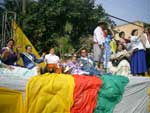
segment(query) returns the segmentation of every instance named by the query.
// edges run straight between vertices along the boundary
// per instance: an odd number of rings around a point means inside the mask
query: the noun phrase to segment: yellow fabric
[[[148,112],[150,112],[150,86],[148,89],[148,97],[149,95],[148,104]]]
[[[116,52],[117,47],[116,43],[114,39],[113,38],[111,42],[110,43],[110,44],[113,54]]]
[[[146,77],[150,77],[150,74],[146,74]]]
[[[22,94],[21,92],[7,89],[5,88],[0,88],[0,113],[24,113],[23,109]]]
[[[13,21],[13,24],[12,24],[14,36],[13,36],[15,41],[15,45],[17,46],[21,46],[20,51],[20,52],[24,52],[25,50],[25,46],[27,45],[31,45],[32,47],[32,53],[38,58],[40,58],[40,55],[39,54],[30,41],[27,37],[23,32],[19,26],[17,25],[15,21]],[[23,65],[23,63],[21,59],[19,59],[18,64]],[[44,64],[41,64],[42,67]]]
[[[26,113],[70,113],[70,110],[73,104],[73,94],[75,85],[74,83],[74,79],[72,76],[64,74],[53,74],[45,73],[47,74],[36,76],[34,77],[29,80],[26,87],[26,107]]]

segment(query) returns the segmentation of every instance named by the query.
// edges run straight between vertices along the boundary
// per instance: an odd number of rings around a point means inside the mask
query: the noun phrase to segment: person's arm
[[[44,60],[46,54],[47,53],[43,52],[40,59],[43,59]]]
[[[47,56],[46,54],[44,60],[45,64],[48,64],[47,60]]]
[[[16,48],[16,54],[18,60],[21,56],[20,49],[22,47],[19,46],[17,47]]]
[[[1,52],[1,57],[2,61],[8,60],[7,59],[10,54],[10,50],[6,48],[4,49],[2,49]]]
[[[116,53],[115,53],[110,56],[110,60],[112,60],[116,59]]]
[[[57,59],[58,63],[57,61],[57,66],[59,69],[61,65],[61,61],[59,57],[57,55]]]
[[[141,41],[145,49],[146,49],[146,36],[145,38],[144,33],[141,37]]]
[[[95,67],[96,66],[96,62],[95,64],[93,57],[89,57],[89,61],[90,60],[92,65]]]
[[[11,66],[5,64],[0,61],[0,67],[2,68],[6,68],[10,70],[11,70],[15,69]]]
[[[36,63],[40,63],[44,61],[44,59],[37,59],[35,55],[33,55],[34,59],[35,64]]]

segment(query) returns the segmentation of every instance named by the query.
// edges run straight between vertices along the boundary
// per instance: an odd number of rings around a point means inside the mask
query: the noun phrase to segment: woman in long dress
[[[142,75],[140,74],[144,75],[147,70],[146,66],[146,62],[145,53],[144,47],[141,41],[140,36],[138,36],[138,31],[139,30],[135,29],[131,32],[131,39],[130,37],[132,49],[133,52],[131,56],[131,73],[134,75]]]

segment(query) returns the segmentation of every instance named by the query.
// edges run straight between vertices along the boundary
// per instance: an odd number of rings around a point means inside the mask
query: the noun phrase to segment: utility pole
[[[13,34],[12,23],[14,21],[16,21],[16,13],[11,11],[5,11],[2,16],[2,36],[1,43],[1,47],[5,46],[6,41],[10,38],[13,38]]]
[[[27,0],[22,0],[22,12],[24,16],[26,13],[26,8]]]
[[[126,22],[133,25],[140,27],[144,28],[143,27],[143,26],[138,25],[132,22],[128,21],[124,19],[122,19],[118,17],[111,15],[107,13],[106,14],[107,16],[117,19],[121,21]]]
[[[21,1],[22,5],[22,12],[21,12],[23,16],[23,18],[26,14],[26,12],[27,0],[21,0],[22,2]],[[24,20],[21,21],[22,29],[24,29],[25,25],[25,24]]]

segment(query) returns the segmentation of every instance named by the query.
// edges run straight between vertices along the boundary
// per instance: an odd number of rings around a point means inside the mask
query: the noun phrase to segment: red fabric
[[[57,64],[49,64],[47,65],[49,69],[50,70],[54,69],[54,72],[57,73],[61,73],[62,72],[61,68],[58,67]]]
[[[95,76],[89,76],[77,75],[72,76],[74,77],[75,84],[74,97],[74,104],[71,109],[71,113],[93,113],[94,109],[96,108],[96,104],[97,100],[98,92],[102,84],[102,80],[99,78]]]
[[[104,30],[103,32],[103,35],[106,39],[107,35],[107,34]]]

